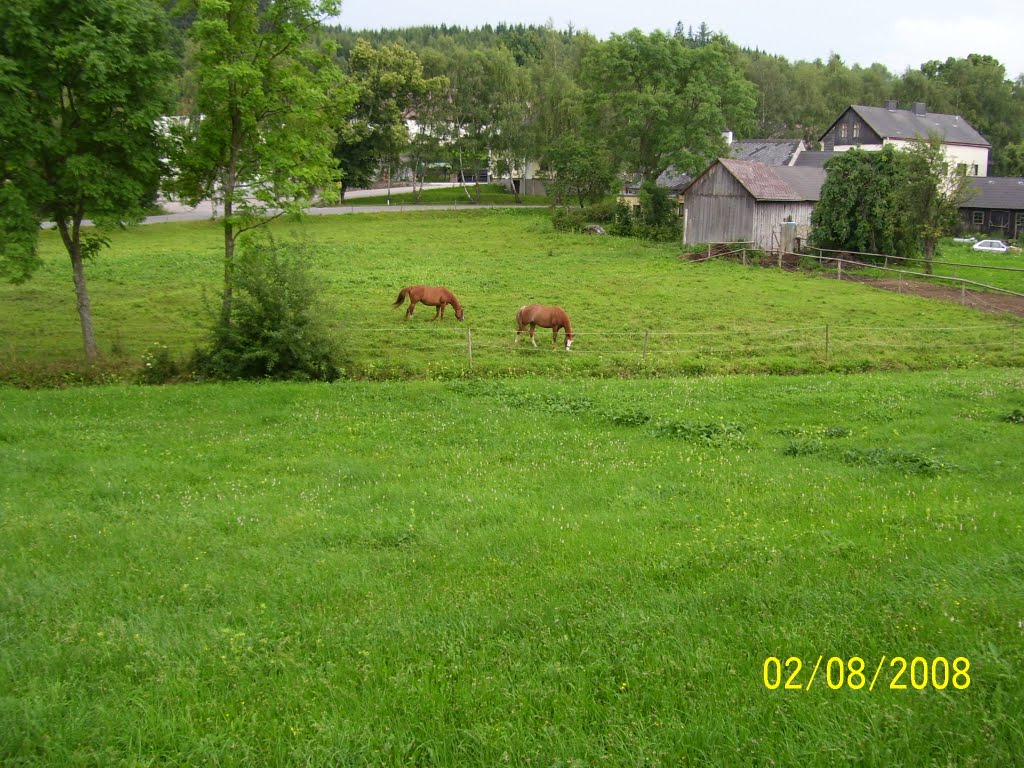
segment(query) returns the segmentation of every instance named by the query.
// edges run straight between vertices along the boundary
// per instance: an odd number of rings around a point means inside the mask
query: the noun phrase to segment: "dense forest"
[[[868,67],[848,66],[835,54],[826,61],[792,61],[769,52],[739,48],[723,35],[712,34],[704,23],[694,27],[678,22],[671,37],[688,49],[719,46],[752,87],[754,107],[748,119],[729,126],[738,138],[802,138],[813,144],[849,104],[880,106],[892,98],[903,106],[923,101],[931,112],[959,114],[973,124],[992,144],[990,175],[1024,175],[1024,75],[1011,80],[1002,62],[982,54],[925,63],[897,75],[878,63]],[[335,42],[343,64],[360,38],[377,47],[400,45],[414,51],[421,59],[427,76],[448,75],[458,51],[504,52],[526,80],[535,90],[524,97],[538,103],[562,87],[563,106],[586,87],[583,65],[586,55],[600,43],[588,33],[537,26],[499,24],[472,29],[455,26],[427,26],[369,31],[327,26],[323,33]]]

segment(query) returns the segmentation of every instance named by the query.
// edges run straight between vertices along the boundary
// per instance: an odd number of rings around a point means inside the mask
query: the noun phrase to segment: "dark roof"
[[[660,174],[656,181],[657,185],[678,192],[685,188],[693,178],[687,174],[679,172],[674,166],[670,166],[667,170]]]
[[[770,166],[763,163],[722,158],[719,161],[757,201],[794,202],[817,201],[820,196],[820,189],[826,176],[822,169],[781,166]]]
[[[803,151],[797,158],[794,164],[795,167],[800,167],[823,168],[825,163],[836,153],[824,151]]]
[[[1009,210],[1024,210],[1024,177],[974,177],[969,180],[974,193],[961,207],[968,208],[979,208]]]
[[[792,164],[793,158],[802,150],[802,141],[798,139],[790,140],[779,140],[752,139],[733,142],[730,146],[730,158],[734,159],[758,162],[774,166],[787,166]]]
[[[874,132],[884,139],[926,139],[931,133],[938,133],[946,143],[964,144],[991,147],[990,143],[972,126],[963,118],[957,115],[923,113],[919,115],[910,110],[889,109],[885,107],[874,107],[851,105],[849,109],[855,111]],[[822,138],[828,133],[839,119],[838,119],[823,133]]]
[[[667,189],[674,194],[678,194],[691,183],[692,177],[687,174],[677,171],[674,166],[670,166],[666,171],[662,172],[656,180],[657,186]],[[638,194],[640,187],[640,183],[639,179],[633,179],[624,185],[624,194]]]
[[[810,201],[817,202],[820,198],[820,192],[826,177],[825,171],[821,168],[805,167],[780,167],[772,170],[783,179],[796,193],[800,201]]]

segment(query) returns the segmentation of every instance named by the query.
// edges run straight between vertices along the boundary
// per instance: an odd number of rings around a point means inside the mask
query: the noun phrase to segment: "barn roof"
[[[770,166],[763,163],[722,158],[718,162],[731,173],[747,191],[758,201],[792,202],[803,201],[817,201],[820,196],[820,190],[825,178],[824,170],[816,168],[781,166]]]
[[[1004,210],[1024,210],[1024,177],[972,177],[969,182],[974,194],[960,207],[969,208],[980,208]]]

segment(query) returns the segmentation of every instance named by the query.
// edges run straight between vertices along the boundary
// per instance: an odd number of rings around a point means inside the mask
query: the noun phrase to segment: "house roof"
[[[826,162],[837,153],[833,152],[823,151],[803,151],[797,158],[794,164],[795,167],[800,167],[823,168]]]
[[[793,164],[794,158],[799,156],[803,148],[803,141],[798,139],[788,140],[749,139],[734,142],[729,146],[731,159],[754,161],[774,166],[788,166]]]
[[[657,186],[667,189],[674,194],[678,194],[691,183],[692,177],[687,174],[679,172],[674,166],[670,166],[669,168],[660,174],[656,181]],[[624,185],[624,190],[625,194],[634,195],[638,193],[640,188],[640,182],[638,178],[631,180]]]
[[[817,201],[820,197],[820,190],[825,178],[824,169],[817,168],[782,166],[772,166],[757,162],[721,158],[718,162],[729,171],[757,201],[791,202]]]
[[[938,133],[946,143],[963,144],[990,147],[990,143],[965,119],[957,115],[924,113],[919,115],[913,111],[856,105],[852,105],[847,109],[855,111],[873,131],[884,139],[900,139],[905,140],[924,139],[933,133]],[[842,117],[841,115],[822,135],[822,140]]]
[[[975,193],[960,207],[969,208],[981,208],[1005,210],[1024,210],[1024,177],[972,177],[969,184]]]

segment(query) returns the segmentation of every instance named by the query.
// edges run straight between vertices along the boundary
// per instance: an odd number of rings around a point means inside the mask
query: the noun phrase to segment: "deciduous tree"
[[[35,253],[39,221],[52,220],[70,257],[85,354],[92,361],[98,354],[84,263],[106,243],[101,234],[90,236],[82,229],[87,216],[101,226],[140,220],[157,187],[161,169],[161,147],[157,122],[169,100],[167,86],[174,61],[168,52],[168,24],[160,6],[147,0],[78,0],[70,4],[53,0],[21,0],[0,3],[0,238],[0,274],[15,281],[27,278],[38,263]]]
[[[190,30],[191,60],[196,88],[194,112],[178,130],[174,163],[178,171],[170,187],[185,201],[193,205],[206,198],[218,201],[223,207],[224,277],[221,319],[230,325],[235,247],[238,236],[285,213],[300,213],[318,195],[326,202],[337,199],[340,173],[333,152],[339,123],[345,120],[356,95],[328,51],[312,42],[321,18],[338,12],[335,0],[195,0],[196,19]]]
[[[916,252],[917,240],[909,227],[900,197],[906,178],[906,154],[890,145],[877,152],[854,149],[836,155],[826,163],[827,176],[821,190],[820,199],[812,215],[812,243],[818,247],[867,253],[909,256]]]
[[[423,65],[416,53],[400,44],[391,44],[376,48],[359,38],[349,56],[348,67],[350,77],[357,90],[357,97],[351,115],[339,124],[339,137],[334,154],[343,170],[342,193],[349,188],[367,187],[375,180],[381,167],[397,168],[401,152],[408,146],[410,138],[406,122],[407,113],[417,105],[438,98],[448,84],[443,77],[423,78]]]
[[[670,165],[689,173],[697,173],[723,152],[722,130],[732,129],[741,135],[752,127],[755,106],[754,87],[743,76],[726,41],[715,40],[699,48],[687,48],[677,39],[658,31],[647,35],[634,29],[623,35],[616,35],[592,48],[584,63],[585,115],[592,129],[619,158],[623,171],[645,181],[654,181]]]

